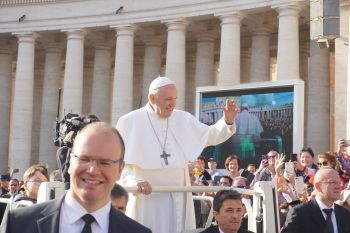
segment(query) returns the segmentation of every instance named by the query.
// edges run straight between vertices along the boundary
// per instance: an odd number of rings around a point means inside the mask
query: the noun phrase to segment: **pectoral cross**
[[[168,165],[168,157],[170,157],[170,154],[168,154],[164,151],[166,150],[163,150],[163,153],[159,156],[164,159],[166,165]]]

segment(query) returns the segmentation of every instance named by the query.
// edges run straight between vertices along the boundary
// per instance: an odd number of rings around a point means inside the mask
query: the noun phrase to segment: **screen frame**
[[[289,80],[282,80],[266,82],[262,82],[246,83],[240,84],[233,86],[210,86],[196,87],[196,102],[195,115],[198,120],[200,120],[200,109],[202,96],[206,93],[226,91],[237,91],[262,90],[266,89],[273,88],[293,87],[293,125],[293,153],[297,153],[303,148],[304,144],[304,101],[305,85],[303,80],[293,79]]]

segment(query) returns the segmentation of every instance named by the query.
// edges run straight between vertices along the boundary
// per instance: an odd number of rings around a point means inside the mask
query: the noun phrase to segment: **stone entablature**
[[[105,0],[102,5],[100,0],[71,1],[61,0],[12,0],[0,1],[0,29],[0,33],[7,33],[12,32],[57,30],[73,28],[91,28],[103,26],[145,23],[176,19],[177,18],[210,17],[236,11],[248,11],[249,14],[267,10],[265,8],[272,8],[271,4],[294,4],[297,2],[309,2],[307,1],[285,0],[262,0],[248,1],[234,0],[229,1],[221,0],[183,0],[173,1],[151,0],[141,2],[137,1],[125,1]],[[19,18],[25,15],[25,19],[19,22]],[[116,12],[123,5],[122,11]],[[37,4],[41,1],[43,4]]]

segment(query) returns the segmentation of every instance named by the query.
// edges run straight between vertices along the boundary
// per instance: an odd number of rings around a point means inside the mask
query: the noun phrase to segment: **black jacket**
[[[284,226],[281,233],[306,233],[315,232],[320,233],[327,232],[326,220],[325,219],[321,212],[321,210],[316,201],[317,200],[312,200],[296,206],[293,209],[289,210]],[[350,212],[344,208],[334,203],[334,211],[336,216],[338,231],[338,233],[350,233]]]

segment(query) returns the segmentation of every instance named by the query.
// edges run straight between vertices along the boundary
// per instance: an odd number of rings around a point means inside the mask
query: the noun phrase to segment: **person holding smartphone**
[[[296,177],[303,177],[304,182],[307,186],[307,190],[308,194],[311,194],[313,190],[313,185],[314,184],[310,183],[310,179],[314,176],[318,169],[317,165],[315,165],[313,161],[314,155],[313,151],[310,147],[306,147],[301,149],[299,156],[295,162],[294,160],[294,166],[296,174]]]
[[[258,169],[254,174],[255,176],[252,182],[251,181],[251,186],[253,186],[256,182],[261,181],[271,181],[275,175],[276,174],[275,167],[275,163],[276,159],[279,155],[277,151],[272,150],[267,154],[267,158],[262,160]],[[266,160],[266,159],[267,159],[267,163]]]

